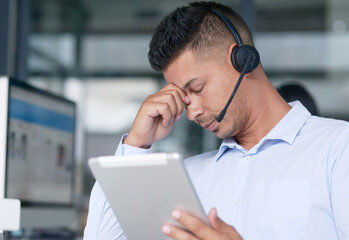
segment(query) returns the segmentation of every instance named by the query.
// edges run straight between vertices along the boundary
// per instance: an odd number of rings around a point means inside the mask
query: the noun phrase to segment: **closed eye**
[[[199,93],[203,90],[204,86],[204,85],[198,89],[193,90],[193,92],[198,93]]]

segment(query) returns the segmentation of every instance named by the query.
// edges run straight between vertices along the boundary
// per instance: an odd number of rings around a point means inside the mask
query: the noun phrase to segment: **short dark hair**
[[[149,45],[148,59],[152,68],[157,71],[162,71],[166,69],[171,62],[185,50],[191,50],[197,54],[207,51],[210,47],[217,46],[225,41],[236,42],[229,30],[222,21],[213,13],[203,7],[208,7],[219,11],[229,18],[236,28],[240,35],[244,43],[249,45],[254,46],[251,32],[240,15],[230,8],[214,2],[194,2],[184,7],[178,8],[168,15],[164,17],[156,29]]]

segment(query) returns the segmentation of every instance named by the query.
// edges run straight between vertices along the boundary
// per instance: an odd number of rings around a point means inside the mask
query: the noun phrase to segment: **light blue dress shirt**
[[[195,156],[185,160],[186,168],[203,206],[207,213],[212,207],[216,207],[220,218],[228,224],[234,226],[245,240],[318,240],[349,239],[349,122],[311,116],[301,103],[295,102],[290,104],[292,108],[288,113],[259,143],[249,150],[244,149],[232,138],[225,139],[218,150]],[[99,185],[96,183],[91,193],[90,208],[84,236],[84,240],[95,239],[115,239],[122,240],[126,238]],[[136,148],[120,143],[115,154],[121,155],[146,153],[148,150]]]

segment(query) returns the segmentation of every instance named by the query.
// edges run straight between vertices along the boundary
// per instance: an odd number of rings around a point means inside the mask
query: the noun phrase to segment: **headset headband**
[[[219,11],[208,7],[203,6],[202,8],[204,8],[210,11],[216,15],[223,21],[230,31],[235,39],[238,46],[242,46],[243,44],[243,42],[237,30],[230,20],[223,14]]]

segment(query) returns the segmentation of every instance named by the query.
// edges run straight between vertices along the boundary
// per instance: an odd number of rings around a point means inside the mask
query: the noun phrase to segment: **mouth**
[[[202,126],[204,127],[204,128],[211,132],[214,130],[215,130],[217,124],[216,124],[217,122],[215,118],[214,120]]]

